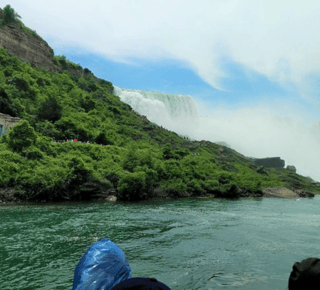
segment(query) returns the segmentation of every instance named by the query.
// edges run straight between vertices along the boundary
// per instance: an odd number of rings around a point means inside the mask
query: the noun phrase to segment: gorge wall
[[[46,68],[52,71],[59,71],[58,67],[54,65],[53,60],[54,53],[52,48],[42,39],[28,34],[20,27],[12,25],[6,25],[2,28],[0,28],[0,47],[6,48],[9,54],[13,56],[14,55],[21,59],[22,61],[31,63],[35,67],[41,66]]]

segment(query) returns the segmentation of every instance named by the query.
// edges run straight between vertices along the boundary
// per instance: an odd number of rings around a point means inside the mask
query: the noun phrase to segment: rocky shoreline
[[[266,188],[260,191],[261,192],[252,193],[245,191],[240,192],[237,197],[245,197],[249,198],[253,197],[268,198],[311,198],[315,196],[315,194],[311,192],[306,191],[302,189],[297,189],[293,191],[287,188],[283,187],[277,187],[273,188]],[[64,202],[62,201],[32,200],[24,200],[17,198],[15,188],[2,188],[0,191],[0,205],[30,204],[41,203],[43,204],[49,202]],[[118,198],[114,195],[101,195],[99,196],[92,196],[94,197],[87,201],[101,201],[116,202]],[[149,199],[165,199],[178,198],[163,194],[161,195],[153,197]],[[197,198],[224,197],[219,195],[209,194],[210,195],[197,196],[194,198]],[[233,196],[225,196],[225,198],[236,198]],[[82,201],[80,200],[65,200],[70,202],[75,201]]]

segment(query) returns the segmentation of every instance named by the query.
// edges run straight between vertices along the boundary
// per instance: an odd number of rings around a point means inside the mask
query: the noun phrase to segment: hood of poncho
[[[91,246],[81,258],[75,269],[74,275],[73,290],[83,290],[87,289],[94,290],[107,290],[121,282],[132,277],[132,272],[128,262],[124,253],[119,246],[118,246],[109,239],[102,239]]]

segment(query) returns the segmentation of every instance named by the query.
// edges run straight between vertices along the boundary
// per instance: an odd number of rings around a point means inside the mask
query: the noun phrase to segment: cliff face
[[[53,60],[54,53],[53,50],[47,43],[40,39],[31,35],[26,34],[20,27],[10,25],[6,25],[4,28],[0,28],[0,47],[5,47],[10,55],[14,55],[21,59],[21,60],[25,62],[30,62],[34,66],[41,66],[46,68],[52,71],[57,71],[60,69],[54,65]]]

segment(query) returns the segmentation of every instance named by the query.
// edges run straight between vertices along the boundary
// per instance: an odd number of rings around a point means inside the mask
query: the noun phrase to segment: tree
[[[108,138],[106,135],[106,132],[104,130],[95,138],[95,142],[98,144],[107,145],[112,145],[112,143]]]
[[[118,191],[119,197],[123,200],[138,200],[145,199],[147,196],[146,180],[146,176],[145,172],[139,171],[137,172],[129,173],[129,172],[123,175],[120,179],[118,185]]]
[[[94,109],[96,104],[94,100],[89,96],[87,95],[81,99],[80,102],[80,106],[84,109],[85,109],[86,112],[88,112]]]
[[[62,112],[62,107],[57,101],[55,97],[50,96],[49,99],[42,103],[42,104],[38,110],[38,114],[37,115],[40,120],[47,120],[52,122],[56,122],[57,121],[61,118]]]
[[[0,88],[0,113],[8,114],[13,117],[17,117],[21,111],[22,108],[17,105],[17,104],[13,102],[4,89],[5,88]]]
[[[20,22],[18,18],[21,18],[21,16],[17,14],[14,10],[10,5],[6,5],[3,10],[3,21],[2,19],[3,24],[15,24],[19,22]]]
[[[29,147],[33,145],[35,145],[36,141],[37,135],[33,127],[32,128],[28,122],[29,121],[23,120],[12,128],[10,131],[9,136],[9,147],[13,149],[13,151],[17,152],[21,152]]]

